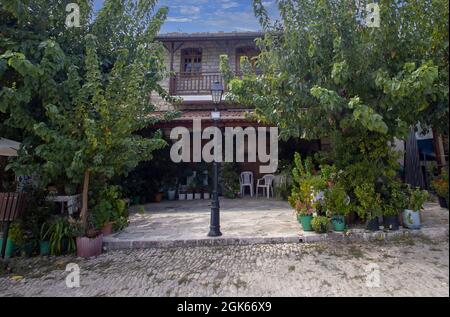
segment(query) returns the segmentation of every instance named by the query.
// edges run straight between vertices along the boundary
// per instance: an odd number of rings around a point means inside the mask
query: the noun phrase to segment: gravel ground
[[[72,257],[21,259],[11,259],[10,266],[14,271],[0,276],[0,297],[9,296],[287,296],[449,296],[449,240],[432,240],[425,238],[416,238],[385,242],[357,243],[335,243],[262,245],[244,246],[157,249],[108,252],[95,259],[84,260]],[[80,269],[80,287],[71,289],[66,286],[66,279],[69,273],[65,270],[68,263],[76,263]]]

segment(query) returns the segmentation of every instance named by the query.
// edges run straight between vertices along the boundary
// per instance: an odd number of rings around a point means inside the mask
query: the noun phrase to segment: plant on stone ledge
[[[315,217],[311,222],[312,227],[315,232],[318,233],[322,234],[323,233],[327,233],[329,229],[330,225],[330,220],[328,217],[324,216],[317,216],[319,217]]]

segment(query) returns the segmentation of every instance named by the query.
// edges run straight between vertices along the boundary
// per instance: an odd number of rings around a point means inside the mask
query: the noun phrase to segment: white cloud
[[[238,3],[234,1],[225,0],[223,4],[222,3],[222,8],[225,9],[227,9],[239,7],[239,3]]]
[[[190,18],[174,17],[168,17],[166,21],[169,22],[182,23],[186,23],[191,22],[194,20]]]
[[[201,10],[200,11],[200,7],[192,6],[181,6],[177,9],[179,9],[180,14],[185,14],[183,15],[190,14],[199,14]]]

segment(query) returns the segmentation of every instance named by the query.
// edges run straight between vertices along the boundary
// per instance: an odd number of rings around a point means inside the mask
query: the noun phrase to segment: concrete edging
[[[333,232],[325,234],[307,233],[303,233],[296,237],[261,237],[225,238],[227,237],[181,240],[123,240],[112,237],[108,237],[104,238],[103,247],[106,251],[154,248],[194,247],[209,246],[251,245],[260,244],[274,244],[297,243],[311,243],[329,241],[344,241],[348,242],[369,241],[379,241],[422,236],[433,239],[440,238],[444,238],[449,236],[449,227],[433,227],[431,228],[424,228],[417,230],[401,229],[397,231],[386,231],[370,232],[360,229],[353,229],[343,233]]]

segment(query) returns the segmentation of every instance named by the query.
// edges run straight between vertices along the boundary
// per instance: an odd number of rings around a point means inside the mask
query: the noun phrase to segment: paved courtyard
[[[84,260],[71,257],[54,258],[12,259],[11,265],[16,272],[0,276],[0,297],[9,296],[205,296],[385,296],[449,296],[449,247],[448,238],[443,240],[432,240],[425,238],[416,238],[385,242],[357,243],[339,243],[335,242],[308,244],[285,244],[217,247],[200,247],[117,251],[109,252],[95,259]],[[80,288],[67,289],[65,281],[69,273],[65,271],[67,263],[76,263],[80,269]]]
[[[107,241],[151,241],[158,242],[165,241],[208,240],[207,236],[210,224],[210,201],[200,200],[193,201],[164,201],[158,204],[151,204],[141,207],[135,207],[131,208],[130,226],[123,231],[108,238]],[[224,238],[249,239],[268,238],[281,238],[286,239],[298,237],[300,228],[293,211],[287,202],[275,200],[246,198],[233,200],[221,198],[221,230]]]
[[[221,198],[221,229],[223,236],[219,238],[207,238],[210,222],[210,201],[201,200],[191,201],[167,201],[131,208],[130,226],[121,232],[105,238],[105,247],[109,250],[122,249],[156,247],[227,245],[234,244],[285,243],[310,242],[329,238],[342,239],[346,238],[357,239],[375,235],[365,232],[363,226],[353,226],[353,230],[346,235],[340,234],[319,235],[314,233],[303,232],[292,209],[287,202],[275,200],[249,198],[232,200]],[[428,203],[422,214],[423,232],[430,236],[445,236],[449,227],[449,211],[441,208],[435,203]],[[389,233],[389,235],[418,234],[410,230]],[[386,234],[380,232],[376,234]]]

